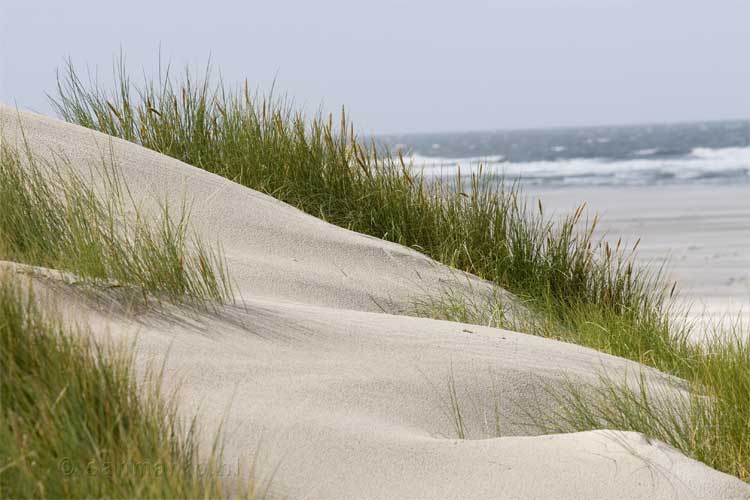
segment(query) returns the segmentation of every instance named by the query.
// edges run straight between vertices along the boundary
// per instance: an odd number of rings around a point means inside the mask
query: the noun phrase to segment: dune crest
[[[274,496],[297,498],[747,498],[750,487],[736,478],[716,471],[663,444],[630,432],[599,431],[537,436],[527,411],[544,411],[555,405],[544,389],[569,380],[579,384],[595,384],[601,372],[614,376],[639,373],[641,365],[578,346],[504,330],[404,316],[415,299],[447,286],[462,287],[466,293],[486,294],[493,290],[486,282],[451,270],[410,249],[332,226],[274,199],[153,151],[73,125],[2,105],[0,109],[0,129],[5,139],[19,145],[24,137],[33,152],[49,159],[61,154],[83,173],[112,153],[137,204],[146,210],[165,200],[173,206],[191,202],[191,224],[205,241],[221,243],[237,290],[237,302],[213,313],[170,307],[133,314],[50,277],[38,277],[35,285],[72,318],[84,318],[99,338],[130,342],[137,336],[136,361],[141,369],[156,361],[165,365],[165,391],[179,389],[180,410],[188,418],[198,412],[206,445],[223,423],[227,476],[237,477],[236,463],[250,463],[257,452],[256,475],[261,480],[273,477],[270,490]],[[452,385],[462,406],[465,439],[459,441],[448,394]],[[654,370],[645,369],[649,383],[668,388],[675,380]]]

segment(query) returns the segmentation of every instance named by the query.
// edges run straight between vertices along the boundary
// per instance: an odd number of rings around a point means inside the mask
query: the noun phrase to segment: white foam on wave
[[[750,181],[750,147],[713,149],[709,148],[694,148],[689,155],[675,158],[644,158],[625,160],[609,160],[602,158],[576,158],[551,161],[507,162],[503,155],[465,158],[445,158],[414,155],[408,156],[413,168],[429,176],[454,175],[460,166],[462,174],[477,173],[481,167],[485,173],[503,176],[507,178],[536,183],[585,184],[642,184],[680,182],[716,182],[734,180]]]
[[[728,148],[694,148],[691,152],[691,156],[695,158],[710,159],[731,159],[739,161],[750,162],[750,147],[732,147]]]
[[[646,149],[641,149],[634,152],[633,155],[638,156],[651,156],[659,152],[659,149],[655,148],[648,148]]]

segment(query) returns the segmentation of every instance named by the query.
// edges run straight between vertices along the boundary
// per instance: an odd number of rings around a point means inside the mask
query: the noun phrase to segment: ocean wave
[[[485,173],[537,184],[658,184],[680,182],[750,182],[750,147],[734,147],[730,148],[695,148],[689,154],[673,158],[637,158],[625,160],[611,160],[604,158],[577,158],[546,161],[508,162],[502,155],[462,158],[429,157],[417,155],[407,156],[413,168],[429,176],[455,175],[460,166],[462,174],[477,173],[481,167]]]

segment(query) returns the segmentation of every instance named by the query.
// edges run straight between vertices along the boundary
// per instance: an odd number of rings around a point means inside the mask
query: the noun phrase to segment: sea
[[[401,152],[413,168],[423,172],[426,177],[453,175],[460,169],[462,176],[482,169],[485,173],[528,184],[543,186],[607,185],[659,185],[685,183],[714,184],[750,183],[750,121],[716,121],[677,124],[487,131],[452,133],[431,133],[379,136],[375,139],[393,154]]]

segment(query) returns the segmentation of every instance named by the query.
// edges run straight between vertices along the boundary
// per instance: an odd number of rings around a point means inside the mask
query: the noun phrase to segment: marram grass
[[[59,78],[58,96],[53,102],[62,118],[142,145],[266,193],[336,225],[412,247],[445,264],[485,278],[514,293],[531,312],[528,316],[508,315],[502,303],[465,304],[462,297],[438,297],[419,305],[423,315],[511,328],[580,344],[637,361],[686,379],[697,396],[681,407],[668,407],[657,415],[658,405],[639,405],[636,396],[614,390],[600,395],[609,413],[594,413],[584,405],[569,405],[568,428],[594,428],[608,425],[636,430],[660,438],[714,467],[747,480],[750,467],[750,409],[745,387],[750,385],[746,341],[697,347],[688,342],[689,328],[674,320],[673,287],[663,281],[660,273],[634,267],[636,248],[594,239],[597,220],[582,221],[583,207],[559,221],[547,217],[542,206],[528,207],[517,185],[508,185],[482,173],[429,181],[400,158],[361,142],[343,113],[339,122],[324,116],[305,117],[282,101],[253,94],[246,87],[234,90],[212,84],[209,74],[197,79],[186,73],[180,82],[167,73],[135,87],[120,63],[114,92],[82,81],[71,64]]]
[[[136,209],[135,215],[126,216],[127,189],[119,175],[115,159],[104,159],[100,168],[91,171],[103,185],[103,193],[98,193],[93,186],[94,181],[82,177],[62,159],[55,163],[39,159],[27,150],[19,150],[5,143],[0,149],[0,259],[65,271],[73,274],[78,279],[95,285],[124,287],[136,297],[166,299],[175,302],[222,302],[230,299],[232,292],[221,253],[188,234],[188,210],[183,206],[177,216],[164,203],[160,217],[149,219]]]
[[[218,447],[199,463],[194,434],[195,421],[186,425],[177,418],[175,406],[158,394],[158,384],[136,383],[131,358],[115,348],[106,348],[96,344],[83,332],[68,331],[52,312],[39,310],[29,287],[23,287],[9,271],[0,272],[0,498],[216,498],[227,494],[220,473]]]
[[[441,262],[497,283],[555,320],[570,323],[578,320],[576,313],[583,305],[604,318],[614,317],[634,330],[647,329],[666,339],[670,335],[667,298],[670,290],[655,276],[634,268],[632,254],[619,244],[614,248],[593,239],[596,222],[582,224],[583,208],[559,222],[546,218],[541,207],[527,207],[516,185],[507,186],[481,173],[468,178],[429,181],[399,158],[383,153],[374,145],[361,144],[343,113],[340,122],[319,115],[308,120],[282,101],[257,96],[246,87],[234,90],[210,83],[210,75],[195,80],[187,71],[180,83],[167,73],[136,88],[120,63],[114,92],[83,82],[71,64],[59,78],[58,96],[53,102],[61,118],[142,145],[266,193],[336,225],[412,247]],[[633,350],[628,356],[637,360],[643,353]]]
[[[659,390],[646,383],[645,378],[635,374],[630,375],[638,378],[634,387],[625,380],[618,380],[603,375],[599,387],[585,390],[572,384],[548,390],[559,403],[559,410],[553,415],[541,415],[538,423],[545,432],[564,432],[604,428],[637,431],[668,444],[688,455],[714,468],[734,475],[746,481],[750,481],[750,345],[748,341],[750,331],[736,331],[730,339],[715,341],[696,349],[691,360],[692,371],[678,396],[672,391]],[[676,382],[675,389],[684,384]]]

